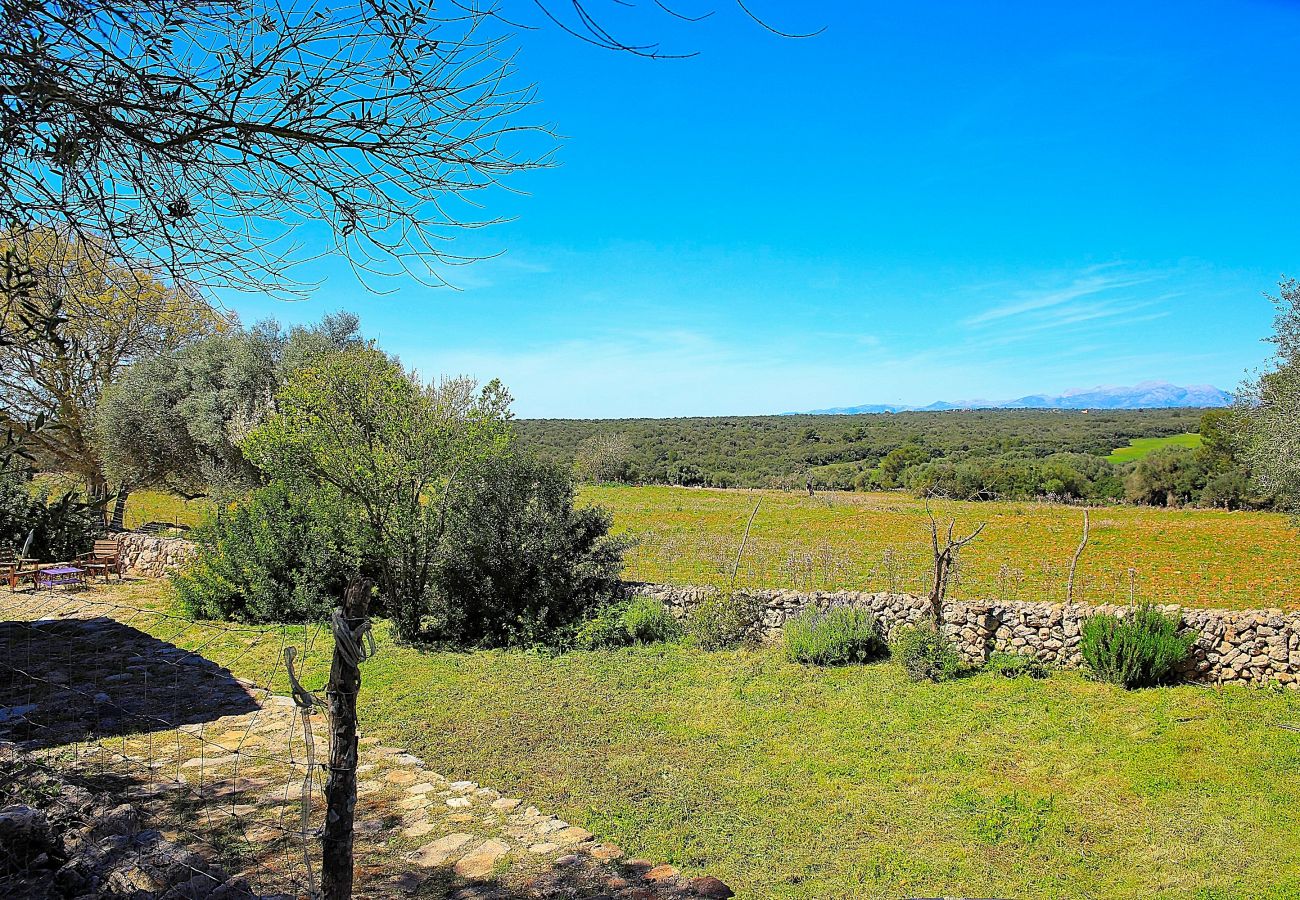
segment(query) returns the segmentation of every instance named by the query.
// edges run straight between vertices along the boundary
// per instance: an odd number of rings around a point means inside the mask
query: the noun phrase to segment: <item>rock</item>
[[[491,803],[491,807],[496,810],[507,811],[512,810],[519,806],[522,801],[517,799],[507,798],[502,797],[495,800]]]
[[[656,882],[669,880],[676,877],[681,873],[678,869],[670,865],[665,864],[661,864],[653,867],[644,873],[642,877],[647,880]]]
[[[452,833],[423,846],[408,857],[417,865],[428,868],[441,866],[460,855],[461,850],[474,839],[473,835],[462,833]]]
[[[481,878],[491,873],[499,860],[509,852],[510,848],[505,842],[495,839],[491,839],[484,842],[457,862],[453,868],[454,873],[467,878]]]
[[[545,854],[554,852],[560,848],[557,844],[546,842],[532,844],[528,848],[529,852],[537,854]]]
[[[690,879],[689,886],[693,892],[699,896],[713,900],[724,900],[735,896],[734,892],[723,882],[712,876],[701,876]]]
[[[570,826],[547,833],[548,840],[565,846],[584,842],[592,840],[593,836],[591,832],[576,826]]]

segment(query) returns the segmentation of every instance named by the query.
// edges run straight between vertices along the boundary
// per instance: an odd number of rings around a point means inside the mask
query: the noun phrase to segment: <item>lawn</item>
[[[1117,448],[1105,458],[1113,464],[1121,464],[1135,461],[1157,450],[1169,447],[1179,447],[1193,449],[1201,446],[1202,436],[1196,432],[1163,437],[1141,438],[1133,438],[1127,446]]]
[[[1186,686],[1130,693],[1063,672],[1041,682],[978,675],[944,685],[911,684],[893,663],[820,671],[788,664],[776,649],[713,653],[672,646],[558,656],[518,652],[428,653],[394,645],[381,623],[379,656],[363,664],[362,730],[418,754],[445,775],[487,783],[547,808],[640,856],[723,877],[744,898],[857,898],[927,896],[1280,900],[1300,897],[1300,779],[1300,733],[1278,726],[1300,724],[1300,697],[1295,692]],[[281,646],[282,629],[228,632],[139,614],[131,624],[203,653],[243,676],[264,680]],[[319,629],[290,629],[290,640],[313,634],[304,680],[314,689],[323,681],[327,643]],[[138,582],[113,591],[129,603],[160,604],[158,583]]]
[[[655,487],[595,487],[582,490],[582,499],[611,509],[616,527],[640,539],[629,555],[628,578],[677,583],[719,584],[729,581],[751,512],[762,499],[737,570],[737,585],[791,588],[925,591],[929,564],[929,525],[924,502],[902,493],[824,493],[812,498],[796,493]],[[1296,531],[1286,516],[1277,513],[1113,506],[1091,509],[1090,540],[1077,568],[1075,599],[1090,602],[1127,602],[1131,596],[1190,606],[1300,608],[1300,579],[1293,566]],[[987,522],[984,532],[963,551],[961,575],[951,592],[953,597],[979,599],[1064,600],[1069,561],[1080,541],[1083,510],[1072,506],[1031,502],[939,502],[932,505],[936,517],[944,523],[955,518],[959,535]]]

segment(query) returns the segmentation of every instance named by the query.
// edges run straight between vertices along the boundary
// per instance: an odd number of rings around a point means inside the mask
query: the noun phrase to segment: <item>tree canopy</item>
[[[1278,506],[1300,514],[1300,282],[1292,278],[1280,282],[1278,295],[1272,298],[1277,308],[1272,342],[1277,348],[1275,368],[1244,387],[1237,410],[1243,454],[1260,486],[1275,497]]]
[[[91,432],[101,394],[130,362],[153,357],[229,327],[229,321],[193,293],[172,287],[141,270],[123,266],[100,245],[53,229],[44,229],[4,241],[4,250],[20,258],[30,279],[24,297],[39,315],[59,320],[58,332],[34,333],[15,319],[2,320],[8,339],[0,343],[0,423],[19,436],[43,466],[79,476],[96,493],[105,485],[103,466]],[[46,415],[53,421],[49,427],[34,427]]]

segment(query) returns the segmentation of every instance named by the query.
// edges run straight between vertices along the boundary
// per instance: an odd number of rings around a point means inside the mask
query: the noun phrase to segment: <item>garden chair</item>
[[[75,565],[92,573],[100,572],[106,582],[110,574],[116,574],[121,582],[123,575],[123,565],[121,547],[117,539],[103,539],[95,541],[93,550],[77,556]]]
[[[16,591],[18,585],[25,580],[35,585],[40,568],[37,560],[10,553],[0,557],[0,577],[7,581],[12,592]]]

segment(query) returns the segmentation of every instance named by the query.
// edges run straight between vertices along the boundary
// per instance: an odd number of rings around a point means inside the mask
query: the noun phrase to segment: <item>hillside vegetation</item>
[[[922,448],[927,457],[961,460],[1013,453],[1037,460],[1058,453],[1085,454],[1101,458],[1135,438],[1168,437],[1196,430],[1202,409],[1091,411],[1018,409],[926,412],[868,415],[813,415],[661,419],[576,420],[542,419],[516,421],[515,427],[523,443],[548,457],[570,465],[586,442],[600,435],[622,434],[631,450],[627,460],[629,481],[710,486],[773,487],[785,481],[801,486],[809,473],[817,485],[829,488],[852,488],[856,477],[878,465],[890,452],[912,446]]]

